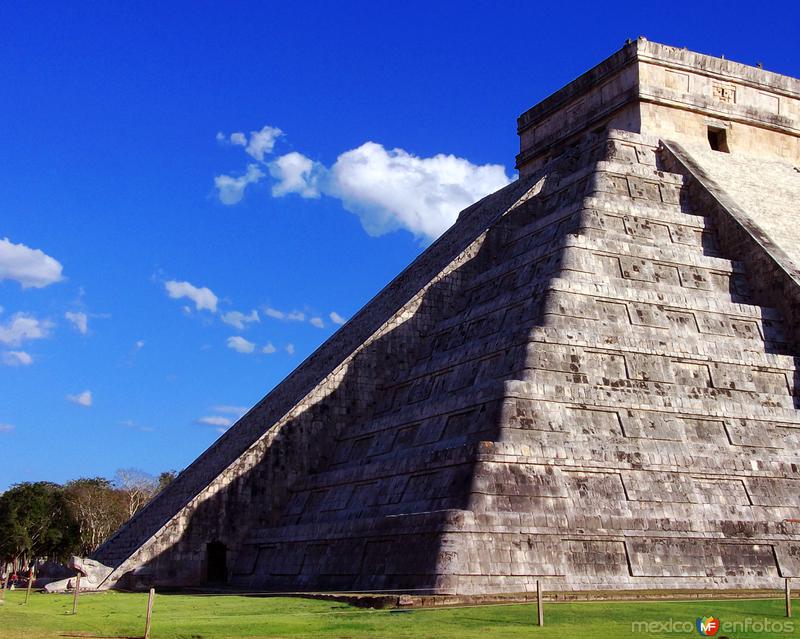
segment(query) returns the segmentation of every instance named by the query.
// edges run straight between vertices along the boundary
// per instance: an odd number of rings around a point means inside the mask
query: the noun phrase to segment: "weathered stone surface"
[[[774,587],[781,576],[798,576],[800,527],[785,520],[795,517],[800,493],[800,426],[796,306],[800,285],[784,256],[757,221],[782,217],[759,213],[742,224],[748,199],[733,205],[681,144],[640,133],[658,128],[648,114],[674,108],[670,127],[687,117],[687,137],[696,136],[698,111],[736,119],[730,148],[766,153],[771,140],[798,132],[798,81],[639,40],[520,118],[522,179],[462,212],[455,225],[96,554],[115,569],[105,583],[195,585],[219,574],[235,587],[274,590],[386,590],[467,595],[529,591],[545,576],[548,590]],[[777,118],[749,109],[750,89],[759,81],[767,97],[778,91],[785,106]],[[794,142],[788,141],[777,155],[790,158]]]
[[[97,590],[111,573],[113,569],[97,561],[87,558],[72,556],[68,565],[70,569],[81,575],[80,590]],[[44,590],[49,593],[64,592],[75,588],[76,580],[74,577],[48,583],[44,586]]]

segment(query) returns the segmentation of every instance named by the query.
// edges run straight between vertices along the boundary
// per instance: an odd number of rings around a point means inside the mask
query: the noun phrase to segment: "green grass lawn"
[[[723,629],[715,637],[728,636],[732,639],[779,637],[800,637],[800,618],[793,623],[799,630],[774,632],[751,626],[755,623],[786,623],[782,599],[689,602],[586,602],[545,604],[545,627],[536,627],[536,605],[524,604],[402,611],[359,609],[345,604],[294,598],[266,598],[235,596],[156,595],[153,616],[152,639],[209,639],[233,637],[252,638],[427,638],[490,639],[587,637],[591,638],[658,637],[701,637],[693,626],[697,616],[713,615],[725,623],[751,623],[749,631]],[[7,592],[5,604],[0,607],[0,639],[84,636],[113,637],[142,637],[147,595],[109,592],[81,596],[77,615],[71,615],[72,596],[33,594],[28,604],[23,606],[24,591]],[[633,622],[656,622],[651,628],[632,629]],[[679,625],[655,627],[671,620],[676,624],[692,624],[688,633]]]

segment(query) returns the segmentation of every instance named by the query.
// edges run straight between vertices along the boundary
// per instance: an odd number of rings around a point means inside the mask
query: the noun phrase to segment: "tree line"
[[[132,516],[173,480],[176,475],[174,471],[163,472],[157,477],[135,469],[119,469],[112,480],[101,477],[75,479],[62,485],[49,482],[29,482],[16,484],[0,495],[0,567],[12,563],[16,569],[23,569],[36,560],[65,561],[70,555],[89,556]]]

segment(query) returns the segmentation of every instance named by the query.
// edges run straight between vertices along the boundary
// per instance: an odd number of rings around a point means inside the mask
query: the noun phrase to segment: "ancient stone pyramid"
[[[390,590],[461,594],[527,591],[543,576],[549,589],[777,587],[780,577],[800,575],[800,525],[785,520],[800,517],[800,420],[796,355],[800,346],[798,250],[800,183],[800,89],[799,80],[638,39],[520,117],[520,180],[463,211],[451,228],[98,551],[95,557],[115,569],[105,585],[194,585],[217,581],[241,588],[268,590]]]

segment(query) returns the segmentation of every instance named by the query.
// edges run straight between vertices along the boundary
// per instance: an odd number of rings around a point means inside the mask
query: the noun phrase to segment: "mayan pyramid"
[[[103,586],[194,586],[216,582],[241,589],[387,591],[469,594],[528,591],[543,577],[548,589],[777,587],[784,576],[800,576],[800,524],[785,520],[800,517],[800,382],[797,374],[800,345],[800,81],[752,67],[638,39],[519,117],[519,180],[463,211],[452,227],[105,544],[94,557],[115,569]]]

